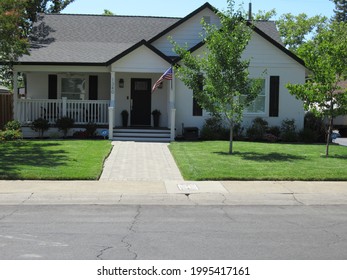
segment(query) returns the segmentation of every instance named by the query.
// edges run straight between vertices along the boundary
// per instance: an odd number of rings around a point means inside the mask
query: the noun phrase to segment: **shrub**
[[[317,142],[318,136],[317,132],[314,130],[308,127],[304,127],[304,129],[299,132],[299,137],[300,141],[304,142],[305,143],[313,143]]]
[[[251,127],[248,128],[246,132],[247,136],[249,139],[259,141],[259,140],[263,140],[266,132],[267,132],[268,128],[268,122],[260,117],[256,117],[252,122],[252,123]]]
[[[17,130],[8,129],[4,131],[0,131],[0,141],[10,141],[15,140],[22,139],[22,133],[18,130]]]
[[[325,135],[326,135],[324,122],[322,118],[316,116],[312,113],[308,111],[305,115],[304,122],[304,131],[301,132],[301,137],[303,137],[311,142],[311,143],[316,142],[325,142]],[[308,139],[310,137],[313,139]],[[305,141],[304,138],[303,141]]]
[[[70,129],[72,128],[74,124],[74,120],[72,118],[68,117],[62,117],[56,121],[56,125],[60,131],[63,131],[64,135],[64,137],[66,137],[69,130]]]
[[[280,136],[282,141],[287,142],[296,142],[298,139],[298,134],[296,131],[295,119],[286,119],[282,121],[281,126],[281,134]]]
[[[210,118],[205,120],[205,123],[202,128],[200,133],[201,139],[206,140],[229,140],[229,130],[224,126],[222,122],[222,118],[219,116],[213,116]]]
[[[10,121],[5,124],[4,129],[7,130],[19,130],[21,129],[21,125],[18,121],[14,120],[12,121]]]
[[[42,118],[38,118],[32,122],[31,127],[34,131],[39,132],[39,137],[42,138],[45,131],[47,131],[49,128],[49,124],[48,120]]]
[[[94,123],[91,122],[87,124],[86,127],[85,134],[86,132],[87,137],[92,137],[96,136],[97,125]]]

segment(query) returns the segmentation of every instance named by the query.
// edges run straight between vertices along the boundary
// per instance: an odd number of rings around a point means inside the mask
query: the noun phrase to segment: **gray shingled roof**
[[[71,64],[88,63],[92,64],[99,63],[105,63],[127,50],[142,40],[149,40],[181,20],[180,18],[155,17],[131,16],[110,16],[88,15],[46,14],[41,16],[39,21],[35,26],[31,39],[32,47],[30,51],[30,55],[26,55],[19,59],[19,62],[41,64],[58,63],[73,63]],[[276,42],[283,46],[274,22],[264,21],[257,21],[255,26]]]
[[[32,38],[32,47],[30,51],[31,55],[24,56],[19,60],[20,62],[51,63],[104,63],[121,53],[142,40],[148,40],[180,20],[179,18],[150,17],[130,16],[116,16],[82,15],[46,14],[42,16],[40,20],[35,26]]]
[[[284,45],[280,37],[280,35],[276,27],[276,25],[274,21],[253,21],[253,23],[259,30],[263,32],[275,41],[283,46],[285,46]]]

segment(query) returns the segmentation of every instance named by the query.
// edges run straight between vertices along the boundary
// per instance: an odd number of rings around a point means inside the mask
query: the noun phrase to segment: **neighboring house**
[[[15,118],[22,122],[24,135],[32,133],[29,129],[24,128],[37,118],[46,117],[52,124],[57,117],[64,115],[74,118],[76,125],[84,125],[91,121],[108,129],[110,139],[118,139],[122,123],[121,112],[126,109],[129,113],[129,126],[146,128],[154,125],[150,113],[156,109],[161,111],[160,128],[155,135],[171,140],[182,133],[182,123],[186,127],[196,127],[201,128],[209,114],[200,109],[193,98],[193,93],[179,80],[173,76],[172,82],[165,80],[160,88],[151,94],[151,88],[158,79],[171,65],[177,56],[173,51],[169,36],[182,45],[187,44],[196,54],[204,50],[200,35],[202,31],[201,18],[212,24],[219,24],[219,20],[212,5],[207,3],[183,18],[136,16],[67,15],[61,14],[52,14],[42,15],[40,22],[35,27],[30,56],[23,56],[14,68],[15,78],[19,71],[26,76],[26,87],[25,98],[15,98]],[[244,125],[250,124],[252,118],[260,116],[267,120],[270,125],[280,125],[283,119],[295,119],[298,129],[303,127],[304,112],[302,103],[289,94],[285,86],[288,82],[295,83],[304,83],[306,69],[302,60],[286,49],[283,45],[273,22],[260,21],[256,22],[252,38],[244,54],[244,58],[251,58],[250,71],[251,76],[258,77],[266,70],[264,77],[264,90],[244,116]]]

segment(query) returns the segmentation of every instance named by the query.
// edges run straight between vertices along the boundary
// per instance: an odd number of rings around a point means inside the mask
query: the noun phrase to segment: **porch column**
[[[175,137],[175,128],[176,124],[175,117],[176,113],[175,102],[175,93],[176,95],[175,88],[175,79],[174,70],[172,74],[172,79],[170,83],[170,87],[169,104],[169,125],[171,137],[171,141],[174,141]]]
[[[13,116],[14,120],[19,120],[17,109],[18,97],[18,73],[19,72],[15,71],[13,73]]]
[[[109,139],[112,139],[113,137],[114,120],[115,116],[115,105],[116,87],[116,76],[115,72],[111,72],[111,94],[109,110]]]

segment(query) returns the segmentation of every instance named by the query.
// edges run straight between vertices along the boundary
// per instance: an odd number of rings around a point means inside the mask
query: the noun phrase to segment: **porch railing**
[[[16,119],[24,125],[30,123],[39,118],[47,119],[49,123],[54,124],[58,118],[65,117],[65,116],[74,119],[75,124],[86,124],[90,122],[100,125],[104,125],[108,124],[108,114],[109,100],[68,100],[65,98],[59,100],[37,99],[19,99],[16,104],[17,108],[17,114]]]

